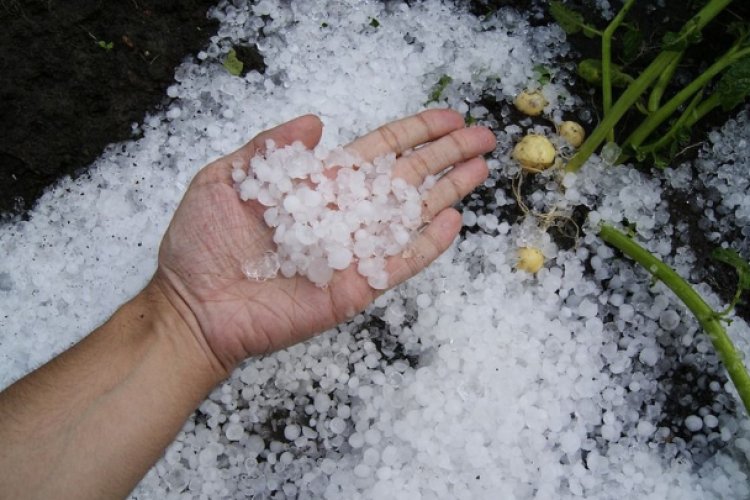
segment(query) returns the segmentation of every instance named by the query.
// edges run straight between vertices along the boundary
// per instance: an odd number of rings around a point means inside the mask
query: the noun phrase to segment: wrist
[[[151,326],[159,336],[172,346],[180,360],[188,361],[197,372],[203,373],[210,383],[214,385],[227,378],[231,372],[232,367],[227,367],[220,361],[207,342],[198,321],[188,305],[176,290],[172,287],[158,269],[154,277],[136,299],[142,301],[147,309],[152,322]]]

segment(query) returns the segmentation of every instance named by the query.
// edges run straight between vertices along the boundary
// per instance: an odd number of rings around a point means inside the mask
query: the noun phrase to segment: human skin
[[[313,148],[321,138],[322,124],[318,118],[308,114],[260,134],[239,150],[208,165],[197,174],[176,211],[160,247],[157,271],[145,289],[117,310],[109,320],[76,345],[0,393],[0,499],[63,498],[89,499],[124,498],[160,456],[196,407],[241,361],[301,342],[341,322],[365,308],[381,291],[372,289],[353,266],[336,273],[327,287],[321,289],[302,277],[277,278],[259,283],[245,278],[241,263],[273,250],[272,231],[263,222],[263,205],[239,200],[231,179],[232,163],[245,162],[263,149],[270,138],[280,147],[297,140]],[[495,136],[484,127],[465,128],[462,116],[450,110],[431,110],[386,125],[346,146],[367,161],[392,151],[398,157],[394,174],[418,186],[427,175],[437,174],[454,165],[427,193],[422,209],[426,225],[404,254],[388,259],[389,285],[394,286],[422,270],[449,246],[460,229],[460,215],[452,206],[487,177],[487,167],[482,155],[495,148]]]

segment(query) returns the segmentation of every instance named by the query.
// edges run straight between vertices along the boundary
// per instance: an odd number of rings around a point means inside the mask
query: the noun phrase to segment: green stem
[[[635,0],[627,0],[623,7],[609,24],[603,33],[602,38],[602,79],[603,107],[604,115],[610,111],[612,102],[612,88],[611,65],[611,44],[614,33],[624,19],[627,13],[635,3]],[[611,129],[608,134],[607,140],[614,143],[614,129]]]
[[[669,64],[678,54],[677,52],[662,52],[654,60],[633,83],[629,85],[592,133],[581,146],[578,151],[567,164],[566,171],[575,172],[579,170],[588,159],[598,148],[625,113],[629,110],[642,94],[660,74],[665,66]]]
[[[636,109],[642,114],[647,116],[649,113],[647,109],[640,100],[636,100],[635,105]]]
[[[656,141],[644,146],[638,147],[637,151],[639,159],[643,155],[657,152],[670,144],[681,130],[692,127],[691,126],[703,116],[696,116],[696,110],[702,98],[703,91],[699,91],[693,98],[691,102],[682,114],[664,135]],[[622,155],[618,160],[619,163],[623,163],[628,160],[628,155]]]
[[[684,50],[664,71],[659,77],[653,88],[649,97],[647,110],[651,113],[656,111],[659,107],[662,97],[678,66],[684,54]]]
[[[750,54],[750,47],[740,50],[735,45],[717,61],[676,95],[642,122],[639,126],[626,140],[622,146],[624,149],[629,146],[636,148],[660,125],[666,120],[686,101],[707,84],[717,75],[736,61]]]
[[[582,145],[577,153],[567,164],[566,171],[575,172],[579,170],[588,159],[608,136],[609,132],[645,91],[673,61],[682,52],[666,50],[659,54],[640,76],[631,83],[589,137]],[[687,32],[699,31],[733,0],[710,0],[698,13],[685,24],[680,33]]]
[[[668,286],[693,314],[708,335],[716,351],[738,392],[747,413],[750,414],[750,376],[743,364],[741,355],[736,349],[721,323],[719,314],[715,312],[687,282],[668,266],[629,237],[613,227],[608,225],[602,225],[598,235],[607,243],[617,248],[642,266],[656,278]]]
[[[721,105],[721,96],[717,94],[712,94],[709,98],[704,101],[694,110],[692,114],[686,122],[686,127],[690,127],[703,118],[707,114],[715,109]]]
[[[719,317],[723,318],[729,314],[736,306],[739,302],[743,291],[743,288],[738,284],[735,294],[732,300],[727,307],[723,310],[717,313]]]
[[[653,153],[662,149],[668,145],[681,128],[689,129],[707,114],[716,108],[721,105],[721,97],[717,94],[712,94],[709,98],[700,103],[697,107],[691,103],[679,119],[664,136],[655,142],[648,145],[639,147],[637,150],[639,154],[646,154]],[[623,163],[628,160],[628,155],[623,155],[618,159],[618,163]],[[697,94],[693,102],[700,101],[700,94]]]

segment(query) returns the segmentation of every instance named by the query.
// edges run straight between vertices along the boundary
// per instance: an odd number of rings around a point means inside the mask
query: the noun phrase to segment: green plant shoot
[[[231,49],[227,54],[222,64],[225,69],[233,76],[237,76],[241,75],[244,66],[243,62],[238,59],[235,49]]]
[[[680,32],[666,34],[663,49],[643,71],[629,84],[618,98],[605,113],[601,121],[567,165],[566,170],[572,172],[579,170],[586,161],[602,144],[605,140],[613,138],[615,127],[623,116],[637,104],[643,93],[654,84],[662,90],[650,99],[652,107],[662,99],[660,93],[666,87],[677,64],[687,46],[700,40],[702,29],[724,9],[730,4],[732,0],[709,0],[703,8],[684,24]],[[692,82],[677,105],[671,101],[664,105],[646,119],[648,123],[642,130],[648,128],[652,131],[672,115],[666,111],[674,106],[673,113],[680,104],[688,100],[707,83],[700,77],[696,81]],[[738,60],[743,49],[738,48],[716,63],[717,67],[703,77],[708,80]],[[612,72],[612,63],[606,64],[602,61],[602,79],[604,88],[605,72]],[[643,142],[625,141],[637,147]],[[628,2],[624,5],[623,10],[631,8],[632,4]],[[670,74],[664,78],[665,67]],[[619,18],[622,9],[615,19]],[[653,117],[658,114],[658,118]]]
[[[741,257],[735,250],[720,248],[712,251],[712,258],[719,261],[734,267],[738,275],[738,282],[737,289],[733,298],[726,310],[720,313],[721,316],[728,314],[738,303],[743,292],[750,292],[750,264]]]
[[[610,111],[612,102],[612,78],[611,42],[615,31],[623,21],[625,16],[635,3],[635,0],[627,0],[622,8],[607,27],[602,35],[602,82],[603,110],[605,114]],[[614,130],[610,130],[607,137],[610,142],[614,142]]]
[[[641,246],[628,236],[611,226],[605,224],[600,227],[599,235],[605,242],[618,249],[638,263],[658,280],[662,281],[685,305],[693,314],[707,334],[715,349],[739,395],[747,414],[750,415],[750,377],[743,363],[742,357],[736,349],[722,324],[722,318],[723,312],[715,312],[690,285],[671,268]],[[741,277],[741,284],[750,285],[750,266],[743,271],[744,281]],[[730,256],[730,261],[741,266],[743,261],[737,255],[736,259]],[[718,254],[724,257],[729,255],[725,252]]]
[[[560,1],[552,0],[550,3],[550,14],[567,34],[573,34],[581,32],[586,36],[592,38],[596,36],[603,36],[600,31],[585,22],[582,15],[570,9]]]
[[[424,104],[428,104],[432,102],[438,102],[441,98],[444,91],[447,87],[454,80],[448,75],[442,75],[437,82],[433,87],[429,95],[429,100]]]

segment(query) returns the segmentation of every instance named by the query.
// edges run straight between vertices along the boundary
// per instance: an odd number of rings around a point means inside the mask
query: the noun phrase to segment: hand
[[[260,134],[239,150],[210,164],[197,174],[176,212],[161,245],[158,269],[153,283],[177,310],[198,342],[227,373],[245,357],[271,352],[304,340],[347,319],[366,307],[380,292],[371,288],[365,279],[357,273],[355,264],[342,271],[337,271],[327,287],[321,289],[303,277],[279,277],[263,282],[248,280],[242,270],[243,263],[275,249],[271,230],[262,220],[265,207],[256,202],[242,202],[232,185],[232,164],[241,161],[244,165],[272,139],[280,147],[299,140],[312,149],[320,140],[322,125],[317,117],[308,114]],[[417,273],[448,248],[460,229],[461,215],[451,207],[486,178],[488,171],[482,155],[495,149],[495,136],[483,127],[465,128],[462,115],[449,110],[431,110],[386,125],[346,146],[367,161],[391,152],[398,156],[394,174],[415,185],[421,184],[425,177],[455,165],[429,192],[423,206],[423,219],[430,222],[412,243],[407,256],[393,256],[386,262],[390,286],[394,286]],[[424,144],[406,157],[403,152]]]

